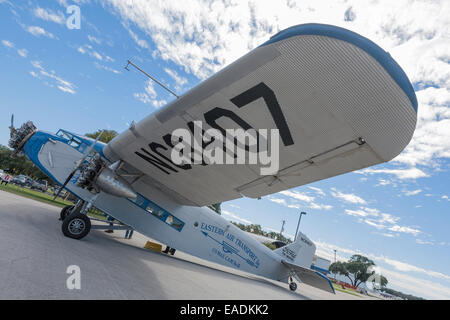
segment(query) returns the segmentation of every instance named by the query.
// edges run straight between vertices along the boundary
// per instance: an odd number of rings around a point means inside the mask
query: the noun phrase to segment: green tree
[[[104,131],[104,132],[99,140],[100,141],[105,143],[109,143],[112,139],[118,135],[118,133],[114,130],[109,130],[103,129],[105,130],[100,129],[92,133],[86,133],[85,136],[95,139],[96,139],[101,132]]]
[[[12,150],[5,146],[0,145],[0,168],[6,172],[10,174],[15,175],[23,174],[28,176],[34,179],[40,179],[38,180],[46,179],[49,183],[50,181],[44,173],[29,160],[28,160],[26,156],[14,158],[11,158]]]
[[[348,278],[351,284],[357,288],[362,283],[366,283],[371,276],[375,275],[375,272],[372,267],[376,264],[371,260],[364,256],[356,254],[352,256],[348,262],[337,262],[330,265],[329,271],[333,273],[342,275]],[[387,285],[388,281],[382,274],[379,278],[381,287],[385,287]]]

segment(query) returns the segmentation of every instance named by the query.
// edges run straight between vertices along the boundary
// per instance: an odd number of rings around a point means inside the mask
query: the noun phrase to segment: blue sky
[[[261,43],[280,30],[296,24],[314,22],[338,25],[359,33],[374,41],[390,53],[403,68],[414,85],[419,103],[418,125],[412,141],[402,154],[388,163],[265,197],[260,200],[240,199],[223,204],[224,217],[235,221],[260,224],[267,230],[280,231],[282,220],[286,221],[285,234],[294,235],[300,210],[308,213],[302,219],[301,228],[316,244],[320,255],[332,259],[335,248],[339,259],[345,259],[354,253],[361,253],[373,259],[390,282],[392,288],[425,297],[450,299],[450,172],[450,39],[449,4],[445,2],[380,1],[376,3],[361,1],[264,1],[192,1],[188,8],[183,1],[124,1],[114,0],[92,1],[0,1],[0,107],[2,111],[0,122],[0,144],[6,145],[9,137],[8,127],[11,113],[15,113],[16,125],[31,119],[40,130],[55,131],[61,127],[80,133],[92,132],[100,128],[109,128],[121,132],[134,120],[138,121],[173,99],[168,93],[156,86],[135,70],[124,71],[127,59],[132,60],[180,94],[186,91]],[[81,29],[68,29],[66,6],[77,4],[81,11]]]

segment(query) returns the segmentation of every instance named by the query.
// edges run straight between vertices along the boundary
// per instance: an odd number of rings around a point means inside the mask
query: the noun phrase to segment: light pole
[[[334,250],[334,263],[336,263],[336,254],[337,250],[335,248]],[[336,281],[336,273],[334,273],[334,277]]]
[[[299,227],[301,220],[302,215],[306,215],[306,212],[301,212],[300,214],[298,223],[295,235],[294,243],[295,241],[296,240],[299,228]]]
[[[282,220],[282,225],[280,233],[280,236],[282,236],[282,232],[284,231],[285,220]]]

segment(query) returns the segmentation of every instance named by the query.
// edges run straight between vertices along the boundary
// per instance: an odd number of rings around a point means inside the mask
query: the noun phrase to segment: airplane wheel
[[[64,221],[65,218],[70,214],[70,210],[72,210],[74,206],[73,205],[69,205],[67,206],[66,206],[61,210],[60,215],[60,219],[58,220]]]
[[[297,284],[295,282],[291,282],[289,285],[290,290],[292,291],[296,291],[297,287]]]
[[[62,227],[62,231],[65,236],[71,238],[79,240],[86,236],[90,231],[91,227],[91,223],[89,218],[85,215],[78,213],[72,214],[66,217],[63,222]]]

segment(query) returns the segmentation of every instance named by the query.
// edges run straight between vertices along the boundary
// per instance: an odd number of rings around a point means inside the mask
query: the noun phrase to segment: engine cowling
[[[116,173],[117,164],[115,163],[109,166],[105,162],[97,152],[88,162],[80,167],[80,175],[76,183],[77,186],[84,188],[95,194],[99,193],[101,191],[119,197],[135,199],[137,195],[130,184]]]

